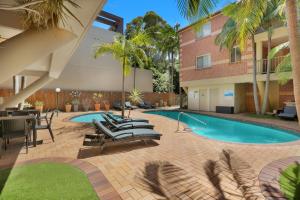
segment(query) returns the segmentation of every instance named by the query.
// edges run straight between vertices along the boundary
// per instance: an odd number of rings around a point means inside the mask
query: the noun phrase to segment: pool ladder
[[[178,114],[177,125],[177,131],[179,131],[180,123],[180,118],[183,114],[184,115],[198,122],[199,122],[204,125],[207,126],[207,124],[201,120],[198,119],[194,117],[193,116],[183,112],[181,112]],[[186,130],[186,128],[183,129]]]

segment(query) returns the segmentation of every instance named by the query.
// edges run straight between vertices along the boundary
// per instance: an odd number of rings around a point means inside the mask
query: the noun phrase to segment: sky
[[[178,23],[183,27],[187,26],[189,24],[180,14],[177,7],[177,0],[108,0],[103,9],[103,10],[119,16],[124,18],[124,25],[130,21],[138,16],[143,16],[146,12],[150,11],[154,11],[170,24],[172,26]],[[221,0],[216,10],[218,10],[223,7],[227,4],[235,0]]]

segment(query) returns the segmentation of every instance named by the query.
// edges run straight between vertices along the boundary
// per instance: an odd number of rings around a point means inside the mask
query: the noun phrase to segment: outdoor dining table
[[[31,126],[33,133],[33,145],[35,148],[37,143],[37,139],[36,122],[36,116],[34,115],[28,115],[24,116],[0,116],[0,122],[2,123],[3,121],[14,120],[23,119],[27,120],[31,122]]]

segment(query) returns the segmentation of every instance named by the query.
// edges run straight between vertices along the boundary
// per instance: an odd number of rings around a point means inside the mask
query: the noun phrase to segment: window
[[[197,38],[202,38],[211,34],[211,22],[207,22],[207,23],[203,25],[201,29],[197,32]]]
[[[230,59],[231,63],[233,63],[240,62],[241,60],[241,52],[239,47],[235,47],[234,48],[233,47],[231,51],[231,55]]]
[[[196,60],[197,64],[196,62],[197,69],[201,69],[210,67],[211,65],[211,59],[210,55],[204,55],[197,57],[197,62]]]

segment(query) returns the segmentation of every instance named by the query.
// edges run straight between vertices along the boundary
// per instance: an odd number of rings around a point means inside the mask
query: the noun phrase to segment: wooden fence
[[[57,106],[57,99],[58,101],[58,109],[65,110],[65,104],[72,101],[71,90],[63,90],[58,94],[53,90],[48,90],[40,90],[35,93],[25,100],[33,106],[35,101],[40,101],[44,102],[44,109],[55,109]],[[157,103],[160,104],[163,102],[167,102],[168,106],[172,106],[178,104],[178,98],[176,94],[172,93],[154,93],[148,92],[143,94],[143,100],[150,102],[153,104]],[[114,92],[100,91],[103,94],[101,102],[101,107],[104,108],[104,101],[109,101],[111,106],[115,101],[120,101],[122,93],[120,92]],[[90,99],[90,108],[92,109],[94,108],[93,95],[94,93],[99,91],[81,91],[80,99],[80,104],[79,109],[83,111],[83,101]],[[8,97],[13,95],[13,90],[9,89],[0,89],[0,97],[4,97],[4,101]],[[126,99],[128,100],[129,93],[126,93]]]

